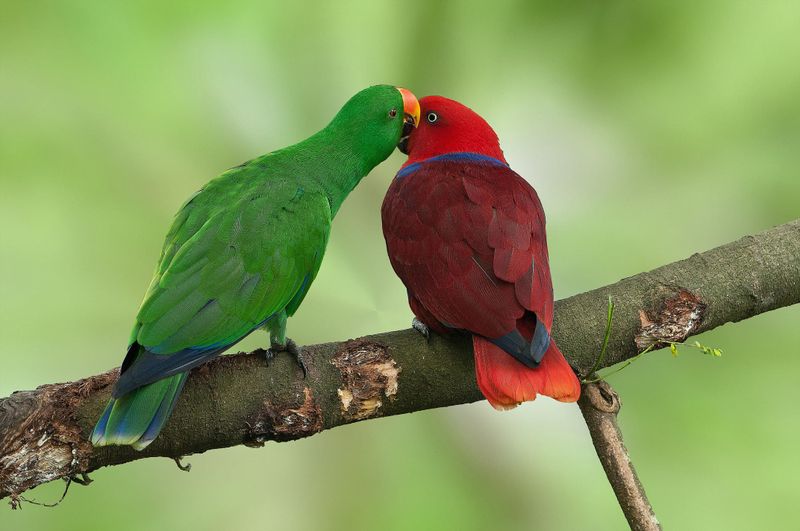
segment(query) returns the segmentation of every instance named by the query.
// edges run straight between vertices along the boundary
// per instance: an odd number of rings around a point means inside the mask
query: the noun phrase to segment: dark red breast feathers
[[[537,318],[550,334],[553,318],[553,294],[549,268],[543,208],[534,189],[501,160],[477,153],[449,153],[406,165],[392,182],[382,206],[383,229],[392,266],[408,289],[410,304],[417,318],[436,331],[465,330],[473,334],[478,385],[492,405],[501,409],[510,408],[541,393],[563,401],[576,401],[580,392],[579,381],[552,340],[538,368],[527,367],[489,340],[517,331],[530,343]]]

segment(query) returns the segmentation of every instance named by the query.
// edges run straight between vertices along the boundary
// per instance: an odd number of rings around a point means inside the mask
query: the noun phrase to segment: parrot
[[[388,85],[376,85],[362,90],[349,99],[326,127],[301,142],[258,157],[232,168],[206,184],[179,209],[167,234],[155,272],[137,314],[126,353],[111,398],[90,436],[94,446],[128,445],[139,451],[148,446],[158,435],[173,410],[190,370],[208,361],[260,328],[270,334],[270,349],[266,351],[268,360],[282,350],[293,354],[306,375],[300,347],[286,336],[286,322],[300,306],[319,270],[331,229],[331,223],[346,197],[367,174],[390,155],[398,143],[419,123],[419,102],[410,90]]]
[[[391,265],[407,289],[409,304],[414,315],[412,326],[427,337],[431,331],[443,334],[458,332],[471,334],[477,385],[491,406],[500,410],[511,409],[542,394],[563,402],[574,402],[580,397],[580,382],[550,334],[553,320],[554,300],[546,238],[544,209],[536,192],[526,180],[511,169],[502,152],[497,134],[482,117],[465,105],[441,96],[421,97],[421,123],[399,142],[398,149],[409,156],[388,187],[381,209],[382,226]]]

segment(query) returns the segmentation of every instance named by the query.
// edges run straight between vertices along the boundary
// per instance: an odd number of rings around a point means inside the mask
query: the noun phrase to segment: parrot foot
[[[270,347],[265,354],[268,363],[275,357],[277,353],[286,352],[292,355],[297,363],[303,371],[303,378],[305,379],[308,373],[308,369],[303,356],[302,349],[294,340],[287,338],[285,344],[272,343]]]
[[[429,327],[415,317],[412,320],[412,328],[421,334],[425,339],[429,341],[431,336]]]

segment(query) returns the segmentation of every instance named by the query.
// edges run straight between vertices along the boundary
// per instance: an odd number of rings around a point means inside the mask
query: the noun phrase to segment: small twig
[[[637,475],[624,444],[621,432],[617,422],[617,415],[621,406],[620,398],[607,382],[602,380],[584,385],[578,404],[588,427],[596,451],[623,512],[630,526],[633,531],[658,531],[662,529],[648,500],[643,487]]]
[[[628,359],[618,367],[602,375],[594,374],[590,373],[590,376],[583,380],[582,381],[583,384],[592,384],[597,383],[606,379],[610,376],[623,370],[647,353],[653,350],[653,344],[641,352],[631,358]]]
[[[697,349],[709,356],[716,357],[721,357],[723,353],[722,349],[718,348],[709,347],[696,341],[692,344],[664,340],[652,344],[635,356],[628,359],[618,367],[601,375],[592,372],[588,373],[590,376],[581,380],[581,383],[586,384],[596,383],[607,379],[608,377],[620,372],[649,352],[656,348],[660,348],[668,345],[674,358],[678,356],[678,346],[681,345]],[[597,359],[602,361],[604,354],[604,350]]]
[[[190,472],[192,467],[191,463],[187,463],[185,466],[181,461],[182,457],[175,457],[173,459],[177,467],[182,471],[186,472]]]

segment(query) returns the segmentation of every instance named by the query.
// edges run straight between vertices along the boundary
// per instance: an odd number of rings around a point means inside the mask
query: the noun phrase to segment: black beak
[[[397,145],[398,150],[402,153],[408,155],[407,147],[408,149],[408,140],[411,133],[415,127],[415,122],[414,117],[409,114],[405,114],[404,123],[400,139]]]

